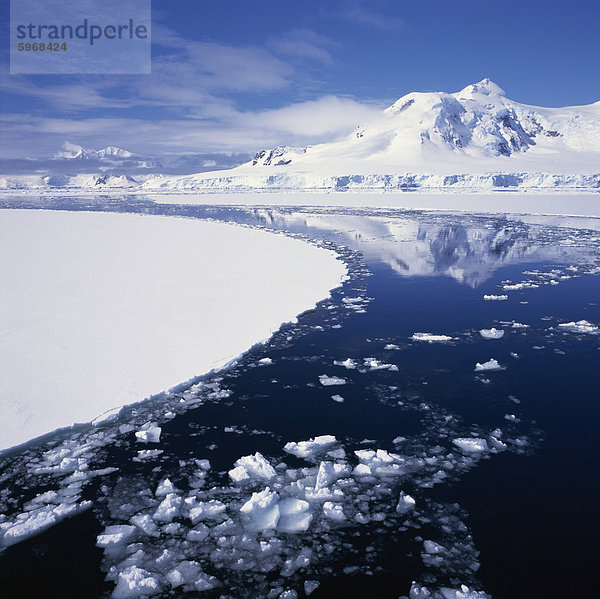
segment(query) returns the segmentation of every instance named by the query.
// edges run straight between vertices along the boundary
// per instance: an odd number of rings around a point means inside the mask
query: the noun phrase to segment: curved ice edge
[[[41,445],[61,434],[84,431],[94,427],[100,427],[110,425],[127,411],[147,403],[160,400],[167,396],[180,392],[219,372],[225,371],[235,366],[245,355],[266,344],[284,327],[293,324],[297,324],[302,316],[317,309],[320,304],[332,297],[332,292],[342,287],[349,279],[349,271],[346,263],[341,254],[330,248],[323,247],[313,240],[297,236],[286,232],[265,230],[266,232],[298,240],[329,253],[335,259],[343,264],[345,272],[340,275],[336,284],[327,290],[327,294],[288,320],[280,323],[277,327],[271,329],[269,334],[235,356],[227,358],[225,363],[215,365],[210,370],[192,377],[169,388],[160,391],[134,402],[110,408],[89,421],[83,422],[75,422],[69,425],[57,428],[19,444],[0,449],[0,459],[23,450]],[[242,227],[265,231],[263,228],[235,224]]]

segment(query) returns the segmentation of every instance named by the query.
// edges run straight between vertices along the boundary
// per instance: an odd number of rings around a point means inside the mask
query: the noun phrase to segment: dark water
[[[563,331],[557,324],[582,320],[600,322],[599,234],[496,217],[376,212],[349,213],[309,210],[194,208],[108,200],[102,205],[56,199],[43,207],[145,212],[212,218],[288,231],[337,248],[350,268],[351,280],[296,324],[286,326],[265,346],[253,349],[230,370],[208,378],[229,394],[211,398],[206,390],[182,392],[127,411],[119,422],[106,425],[107,440],[91,455],[92,468],[119,467],[118,472],[95,478],[83,489],[82,499],[91,499],[94,507],[4,551],[0,559],[0,597],[97,597],[109,594],[113,584],[102,581],[107,570],[118,562],[95,547],[95,538],[107,525],[126,523],[130,513],[123,508],[167,477],[184,490],[195,459],[211,459],[207,498],[231,498],[227,473],[237,458],[259,451],[276,465],[284,459],[287,468],[303,468],[309,464],[282,451],[283,444],[325,434],[336,435],[354,466],[352,451],[372,447],[420,458],[462,454],[450,442],[457,437],[487,437],[500,427],[507,448],[471,461],[458,461],[435,480],[439,464],[394,480],[360,482],[347,511],[369,502],[369,514],[385,513],[385,518],[283,537],[291,549],[312,548],[312,563],[285,577],[277,569],[261,574],[251,568],[235,570],[198,549],[198,562],[225,583],[223,588],[190,596],[259,597],[274,589],[294,589],[302,598],[304,579],[321,582],[310,597],[397,597],[408,594],[412,580],[430,587],[470,585],[500,599],[526,599],[600,596],[597,574],[600,486],[597,475],[600,372],[600,336]],[[83,444],[89,432],[57,433],[57,437],[6,456],[1,460],[4,513],[13,516],[27,499],[56,485],[50,475],[27,475],[30,462],[70,437]],[[162,428],[160,459],[142,463],[131,461],[140,447],[118,425],[156,420]],[[436,565],[421,558],[425,538],[456,549]],[[148,555],[162,546],[184,551],[180,532],[139,544]],[[401,517],[393,511],[400,489],[416,498],[419,516]],[[553,273],[557,284],[507,291],[498,285],[550,279],[535,272]],[[161,417],[180,397],[200,397],[201,403],[170,418]],[[415,331],[453,336],[450,344],[412,342]],[[492,357],[507,369],[475,374],[474,364]],[[371,370],[363,365],[365,357],[396,365],[398,370]],[[477,331],[494,326],[506,330],[502,339],[484,340]],[[321,386],[318,377],[323,374],[345,378],[345,386]],[[349,309],[343,298],[364,297],[363,311]],[[360,367],[349,371],[332,361],[354,358]],[[483,301],[483,295],[507,293],[507,301]],[[269,367],[256,364],[265,355],[274,361]],[[512,321],[528,324],[529,328],[512,328]],[[334,547],[330,553],[320,552],[326,543]],[[338,392],[344,403],[330,400]],[[180,586],[171,596],[184,595]]]

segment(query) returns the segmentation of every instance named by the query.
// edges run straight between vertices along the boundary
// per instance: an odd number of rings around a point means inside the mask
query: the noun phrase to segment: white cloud
[[[349,98],[327,96],[320,99],[300,102],[276,109],[252,112],[224,111],[220,118],[210,119],[175,118],[152,121],[135,118],[85,118],[81,119],[36,117],[20,114],[7,114],[0,116],[0,127],[3,132],[3,156],[52,156],[66,139],[85,147],[99,147],[115,145],[139,154],[182,152],[203,152],[224,151],[253,152],[280,144],[303,145],[325,141],[350,133],[358,124],[368,121],[380,110],[380,106],[358,102]],[[33,146],[30,140],[35,138],[36,142]]]

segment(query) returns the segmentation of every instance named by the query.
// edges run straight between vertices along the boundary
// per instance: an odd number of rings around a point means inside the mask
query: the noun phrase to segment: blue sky
[[[0,73],[0,156],[52,156],[66,140],[92,149],[113,144],[142,154],[227,151],[250,152],[277,144],[303,145],[330,139],[351,131],[356,125],[409,91],[456,91],[487,76],[504,88],[511,99],[530,104],[550,106],[585,104],[600,100],[600,4],[599,0],[549,1],[415,0],[153,0],[153,71],[151,75],[67,76],[17,76],[8,74],[8,9],[5,2],[0,13],[3,28],[2,69]]]

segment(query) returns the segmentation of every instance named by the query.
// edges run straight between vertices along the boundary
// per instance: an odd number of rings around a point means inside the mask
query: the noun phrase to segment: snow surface
[[[225,224],[188,219],[122,214],[13,210],[1,210],[0,215],[0,278],[2,285],[0,301],[0,415],[3,425],[0,435],[0,450],[74,423],[87,422],[116,407],[136,402],[210,371],[221,368],[255,344],[267,339],[281,326],[320,301],[346,277],[346,267],[332,252],[282,235]],[[140,442],[157,442],[160,431],[148,430],[137,436]]]

